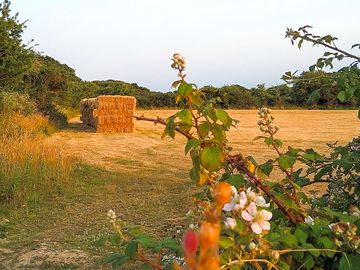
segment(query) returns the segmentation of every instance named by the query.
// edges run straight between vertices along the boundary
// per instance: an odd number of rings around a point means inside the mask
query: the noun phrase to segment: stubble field
[[[11,269],[23,269],[34,267],[38,269],[107,269],[101,264],[101,257],[111,249],[105,238],[112,231],[106,219],[107,209],[113,209],[126,221],[141,225],[149,232],[157,236],[176,234],[176,230],[186,227],[189,221],[182,218],[192,206],[191,196],[194,192],[194,185],[188,177],[188,172],[191,163],[189,157],[184,155],[184,145],[187,141],[179,135],[175,140],[168,138],[160,139],[164,127],[147,122],[135,122],[135,132],[131,134],[107,134],[95,133],[89,128],[82,125],[78,117],[71,120],[70,127],[51,136],[46,143],[59,145],[70,155],[81,161],[73,176],[74,183],[71,192],[35,206],[8,210],[11,220],[6,241],[0,243],[0,268]],[[278,136],[284,141],[284,145],[303,148],[311,147],[322,152],[328,151],[326,144],[336,142],[345,143],[360,134],[360,122],[357,118],[357,112],[353,110],[344,111],[276,110],[273,113],[275,122],[280,128]],[[228,140],[234,151],[253,156],[261,162],[276,155],[260,141],[253,142],[253,138],[261,134],[256,123],[258,119],[257,110],[229,110],[229,114],[239,121],[238,127],[231,130],[228,135]],[[176,112],[169,110],[148,110],[135,113],[149,117],[168,116]],[[59,262],[63,257],[68,258],[63,268]]]

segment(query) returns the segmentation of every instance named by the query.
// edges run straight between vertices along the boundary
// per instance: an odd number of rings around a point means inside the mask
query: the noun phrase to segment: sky
[[[308,44],[300,50],[290,44],[290,39],[284,39],[286,27],[296,28],[306,25],[314,26],[313,32],[320,35],[331,34],[339,38],[338,46],[349,50],[351,45],[360,42],[359,12],[360,8],[360,1],[356,0],[337,1],[333,0],[254,0],[250,1],[240,0],[61,0],[12,0],[12,10],[19,13],[20,20],[28,20],[23,37],[24,42],[34,39],[37,44],[36,50],[52,57],[76,70],[76,74],[84,80],[103,80],[112,79],[133,82],[156,91],[170,91],[171,82],[176,79],[176,72],[170,68],[172,54],[176,52],[185,56],[187,60],[187,72],[189,81],[194,82],[199,86],[211,85],[220,87],[229,84],[238,84],[248,87],[254,87],[258,84],[265,83],[267,87],[281,83],[281,75],[287,71],[306,70],[325,50]]]

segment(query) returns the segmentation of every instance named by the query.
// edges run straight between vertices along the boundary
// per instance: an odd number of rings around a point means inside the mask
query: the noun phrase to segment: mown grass
[[[45,140],[39,137],[33,141],[33,153],[49,153],[59,147],[75,155],[80,159],[70,159],[65,152],[61,158],[70,163],[61,168],[65,181],[60,183],[62,187],[61,192],[56,192],[52,185],[45,185],[36,189],[38,196],[36,200],[30,200],[25,196],[20,197],[24,203],[2,204],[0,214],[10,220],[6,225],[0,225],[0,235],[6,236],[8,242],[3,246],[15,252],[7,257],[14,259],[6,264],[13,266],[19,255],[33,249],[37,250],[42,243],[50,243],[55,249],[78,249],[86,251],[89,255],[88,261],[80,266],[69,266],[65,269],[106,269],[101,260],[113,249],[108,239],[113,232],[106,218],[106,212],[110,209],[114,209],[120,218],[132,224],[142,225],[146,231],[157,237],[168,236],[178,236],[177,229],[186,227],[190,220],[182,219],[193,206],[191,195],[196,192],[195,186],[188,177],[188,171],[191,165],[189,158],[184,156],[184,146],[185,140],[179,137],[175,140],[160,138],[163,127],[143,122],[136,122],[136,131],[132,134],[96,134],[77,123]],[[325,144],[337,140],[345,142],[360,131],[358,120],[351,118],[353,113],[349,111],[345,112],[276,111],[274,114],[281,128],[279,136],[284,139],[285,144],[304,148],[312,146],[320,150],[326,150]],[[240,120],[239,128],[230,131],[229,140],[236,151],[251,154],[261,160],[272,157],[273,153],[261,142],[252,143],[252,139],[260,134],[256,125],[257,115],[255,111],[230,111],[231,115]],[[50,175],[57,168],[49,165],[60,162],[50,155],[48,165],[48,173],[39,176]],[[169,115],[174,111],[146,111],[146,116]],[[45,261],[41,269],[62,269],[60,265]],[[21,149],[13,148],[9,153],[22,153]],[[21,163],[22,158],[14,154],[14,161]],[[30,170],[38,171],[41,167],[30,166]],[[35,179],[36,172],[30,172],[30,179]],[[44,145],[43,149],[35,151],[37,145]],[[51,183],[46,176],[43,183]]]

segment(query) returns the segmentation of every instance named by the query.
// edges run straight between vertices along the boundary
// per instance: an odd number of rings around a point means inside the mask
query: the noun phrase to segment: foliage
[[[357,139],[347,146],[334,146],[330,156],[321,155],[310,149],[304,150],[286,146],[277,136],[278,129],[268,108],[260,108],[258,125],[262,134],[254,140],[262,140],[278,156],[260,164],[252,156],[245,157],[240,154],[233,154],[226,137],[227,131],[237,123],[227,112],[217,106],[218,98],[207,100],[202,92],[195,84],[186,82],[185,59],[178,54],[174,54],[172,68],[177,70],[179,79],[171,85],[176,89],[176,102],[185,107],[165,120],[160,118],[151,120],[166,126],[163,135],[174,138],[177,133],[187,138],[185,153],[189,153],[193,164],[189,174],[191,179],[203,190],[195,196],[201,218],[198,232],[189,231],[184,237],[183,247],[184,265],[174,261],[173,268],[169,268],[161,263],[162,253],[151,249],[149,257],[161,258],[151,262],[150,266],[155,269],[233,269],[348,269],[358,263],[360,242],[360,212],[358,207],[359,185],[358,187],[359,156]],[[330,182],[328,189],[323,197],[308,198],[303,187],[322,182]],[[147,259],[137,255],[126,260],[140,260],[146,263]],[[259,86],[259,95],[263,97],[264,91],[263,86]],[[138,120],[152,121],[144,116],[137,116]],[[340,188],[345,199],[338,201]],[[117,266],[122,264],[124,256],[119,253],[120,262]],[[121,236],[123,231],[118,227],[117,233]],[[139,244],[143,250],[146,246]],[[113,222],[117,222],[114,214]],[[135,236],[131,241],[137,241]],[[280,173],[282,178],[277,178]]]
[[[23,76],[30,68],[32,57],[32,52],[30,48],[22,43],[21,35],[25,27],[25,22],[19,22],[17,13],[14,16],[10,15],[10,1],[4,0],[0,5],[0,81],[0,89],[5,88],[9,90],[14,89],[22,84]]]
[[[29,95],[25,94],[21,94],[14,92],[1,92],[0,95],[0,113],[5,114],[19,113],[24,115],[28,115],[36,112],[37,108],[36,109],[36,104],[30,99]]]
[[[337,47],[336,42],[337,38],[330,35],[321,36],[315,35],[309,32],[310,26],[306,25],[295,30],[288,28],[285,36],[290,39],[293,45],[296,43],[299,49],[303,46],[304,41],[312,43],[313,45],[322,46],[331,50],[325,52],[323,56],[319,58],[315,64],[309,67],[310,72],[317,70],[321,71],[326,68],[333,68],[333,62],[348,59],[352,61],[349,66],[344,66],[339,70],[330,74],[329,78],[332,85],[337,87],[337,97],[341,102],[350,101],[355,98],[360,98],[360,70],[358,66],[360,62],[360,56],[356,55],[351,52],[348,52]],[[298,81],[291,72],[286,72],[282,79],[290,83]],[[318,89],[312,93],[311,98],[318,101],[323,93]],[[350,48],[355,49],[360,49],[360,44],[355,44]],[[360,112],[359,117],[360,119]]]

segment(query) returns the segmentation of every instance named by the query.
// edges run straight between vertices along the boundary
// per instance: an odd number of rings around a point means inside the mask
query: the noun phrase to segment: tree
[[[22,84],[24,75],[30,68],[33,55],[31,48],[27,45],[22,44],[22,35],[26,22],[19,22],[18,18],[18,14],[10,15],[11,12],[10,7],[10,1],[5,0],[2,4],[0,2],[0,88],[10,90],[14,90]]]

